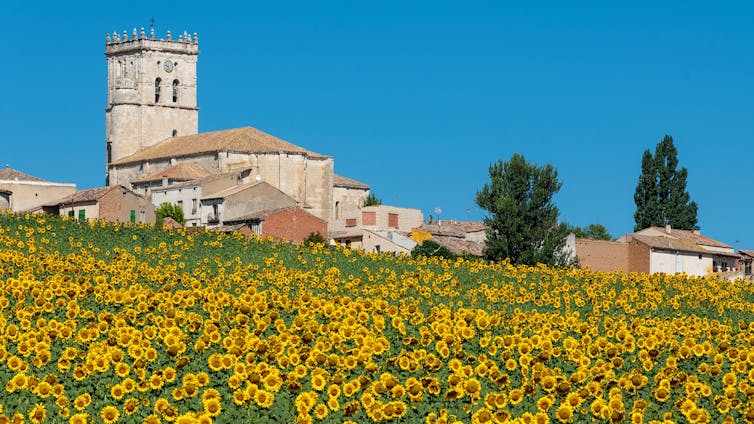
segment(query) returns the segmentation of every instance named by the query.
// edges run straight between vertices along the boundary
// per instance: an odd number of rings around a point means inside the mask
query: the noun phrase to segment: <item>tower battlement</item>
[[[147,35],[143,26],[138,32],[135,27],[129,36],[129,32],[124,30],[120,35],[116,32],[106,35],[105,41],[106,49],[106,55],[118,54],[138,50],[149,50],[180,53],[187,54],[198,54],[198,35],[193,32],[193,36],[185,31],[179,35],[177,39],[173,39],[171,31],[167,31],[165,39],[156,39],[154,29],[150,29],[149,35]]]
[[[107,65],[108,92],[106,110],[106,161],[108,165],[145,148],[152,146],[170,137],[194,134],[198,132],[197,82],[198,36],[184,32],[176,38],[168,31],[165,39],[158,39],[152,28],[148,34],[143,28],[139,31],[135,28],[130,32],[108,34],[105,39],[105,53]],[[106,184],[118,184],[109,179],[109,170]]]

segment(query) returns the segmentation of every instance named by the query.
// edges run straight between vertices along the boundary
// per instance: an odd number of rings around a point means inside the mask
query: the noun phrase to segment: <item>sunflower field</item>
[[[754,287],[749,282],[667,275],[617,274],[488,263],[367,254],[341,247],[299,246],[212,232],[161,231],[148,226],[119,225],[96,221],[81,223],[64,217],[0,214],[0,422],[21,423],[372,423],[566,423],[570,422],[657,423],[754,422]]]

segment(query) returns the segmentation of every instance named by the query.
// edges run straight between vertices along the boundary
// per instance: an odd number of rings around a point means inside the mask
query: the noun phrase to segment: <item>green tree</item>
[[[302,245],[307,246],[311,244],[325,244],[326,242],[325,238],[318,232],[312,232],[303,240]]]
[[[605,226],[601,224],[590,224],[585,227],[581,227],[577,226],[571,227],[569,225],[569,231],[574,233],[577,238],[587,238],[599,240],[611,240],[612,237]]]
[[[442,257],[448,259],[455,259],[456,255],[451,252],[447,247],[443,246],[436,242],[430,239],[428,239],[422,243],[417,245],[412,249],[411,254],[413,257],[422,256],[430,257],[437,256]]]
[[[170,217],[178,223],[182,225],[185,223],[185,219],[184,214],[182,209],[179,205],[168,203],[163,203],[155,210],[156,216],[156,226],[161,227],[165,218]]]
[[[370,192],[370,193],[364,201],[362,206],[364,207],[371,206],[377,206],[382,204],[382,200],[375,195],[375,194]]]
[[[642,168],[634,195],[636,210],[634,215],[635,221],[635,231],[652,226],[662,226],[669,224],[675,228],[690,230],[697,224],[697,205],[686,190],[687,171],[685,167],[678,169],[677,150],[670,135],[666,135],[657,145],[653,156],[649,149],[642,154]]]
[[[570,255],[564,251],[568,228],[566,224],[558,222],[559,212],[553,201],[553,197],[563,184],[558,180],[556,168],[549,164],[541,167],[528,163],[522,155],[515,153],[507,163],[500,160],[489,167],[490,181],[476,194],[476,203],[489,214],[484,220],[487,227],[485,257],[490,260],[501,260],[507,258],[514,264],[533,264],[541,263],[553,266],[564,266],[570,264]]]

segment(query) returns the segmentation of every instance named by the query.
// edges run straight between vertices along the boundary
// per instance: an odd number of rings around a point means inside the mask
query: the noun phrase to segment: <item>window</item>
[[[159,102],[160,97],[161,83],[161,77],[160,79],[159,77],[155,79],[155,103]]]
[[[183,207],[183,200],[178,200],[177,203],[177,205],[183,213],[184,210]]]
[[[73,218],[74,218],[75,214],[74,210],[70,210],[69,212],[68,210],[68,217]]]
[[[677,261],[676,264],[676,273],[682,273],[683,271],[683,263],[681,261]]]
[[[375,245],[375,252],[380,253],[381,249],[380,245]]]
[[[178,134],[178,133],[177,129],[173,129],[172,132],[172,137],[176,137]]]
[[[368,212],[364,211],[366,212],[362,212],[362,225],[376,225],[376,212]]]
[[[389,213],[388,216],[388,226],[392,228],[398,228],[398,223],[399,215],[395,213]]]
[[[665,272],[665,268],[664,263],[660,263],[659,266],[659,271],[660,273],[664,273]]]
[[[357,224],[357,220],[354,218],[350,218],[352,219],[346,219],[346,223],[345,226],[348,227],[355,227]]]
[[[335,203],[335,219],[339,219],[340,215],[340,203],[341,202],[337,201]]]
[[[192,198],[192,214],[195,213],[196,213],[198,204],[198,199],[194,198],[193,200]]]
[[[130,210],[130,221],[131,223],[135,223],[136,221],[136,211],[134,210]]]
[[[78,212],[78,220],[84,222],[86,218],[85,213],[85,209],[80,209]]]
[[[178,94],[179,80],[175,79],[172,84],[172,100],[173,102],[177,102],[178,98]]]

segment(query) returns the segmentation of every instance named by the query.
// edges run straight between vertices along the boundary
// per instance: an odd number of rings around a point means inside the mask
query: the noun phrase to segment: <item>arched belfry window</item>
[[[155,79],[155,103],[159,102],[160,96],[160,91],[161,81],[161,77],[160,79],[159,77]]]
[[[179,80],[175,79],[172,84],[172,100],[173,102],[177,102],[178,98],[178,94]]]

